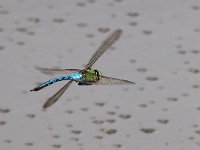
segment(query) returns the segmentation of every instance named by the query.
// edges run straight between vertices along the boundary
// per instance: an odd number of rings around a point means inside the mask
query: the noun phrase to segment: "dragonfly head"
[[[83,78],[84,76],[86,80],[93,81],[99,81],[97,80],[101,79],[102,73],[99,71],[95,69],[91,68],[90,68],[86,70],[83,70],[82,72]]]

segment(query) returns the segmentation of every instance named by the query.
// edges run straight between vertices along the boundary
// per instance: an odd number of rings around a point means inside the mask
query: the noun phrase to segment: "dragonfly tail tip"
[[[30,89],[30,92],[37,91],[36,89],[32,89],[31,91]]]
[[[38,91],[42,89],[44,87],[40,88],[42,87],[35,87],[34,89],[30,90],[30,92],[34,91]]]

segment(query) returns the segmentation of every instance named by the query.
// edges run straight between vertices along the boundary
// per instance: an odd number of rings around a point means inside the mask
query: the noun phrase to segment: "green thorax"
[[[99,80],[100,78],[101,80],[102,75],[103,74],[99,71],[95,69],[89,68],[91,69],[85,70],[82,72],[82,80],[89,81],[94,81],[94,82]]]

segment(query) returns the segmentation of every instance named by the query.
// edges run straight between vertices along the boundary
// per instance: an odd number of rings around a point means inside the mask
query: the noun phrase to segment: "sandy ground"
[[[102,0],[59,0],[0,0],[0,92],[0,150],[7,150],[83,150],[196,150],[200,150],[200,69],[200,0]],[[86,64],[93,53],[100,44],[113,30],[121,27],[124,32],[120,40],[96,62],[94,67],[100,70],[106,75],[130,80],[137,83],[132,86],[94,86],[80,87],[74,83],[55,105],[45,111],[41,108],[46,99],[55,93],[66,81],[56,84],[38,92],[28,92],[39,82],[45,81],[53,77],[42,74],[36,70],[35,66],[45,67],[76,68],[82,68]]]

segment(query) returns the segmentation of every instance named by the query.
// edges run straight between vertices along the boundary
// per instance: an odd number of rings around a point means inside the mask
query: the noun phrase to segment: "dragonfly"
[[[122,79],[119,79],[111,77],[104,76],[99,70],[91,68],[94,64],[106,50],[107,50],[120,38],[123,32],[121,29],[116,29],[107,37],[97,49],[90,59],[86,66],[82,69],[64,69],[46,68],[36,67],[36,69],[45,74],[60,74],[60,76],[58,76],[43,83],[35,87],[34,89],[30,90],[31,91],[38,91],[48,86],[60,81],[67,80],[68,80],[68,82],[52,96],[48,98],[46,102],[44,103],[43,108],[45,109],[49,107],[58,101],[58,100],[74,81],[78,83],[78,85],[118,85],[131,84],[135,84],[134,82]]]

